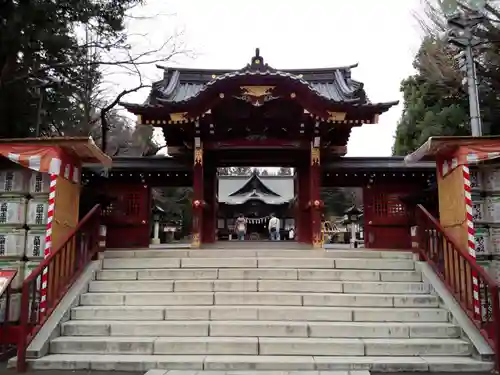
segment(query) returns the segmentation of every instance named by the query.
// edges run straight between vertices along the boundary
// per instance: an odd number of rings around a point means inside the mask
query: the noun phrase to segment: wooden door
[[[412,188],[411,186],[404,187],[398,186],[378,186],[374,185],[369,188],[365,187],[363,190],[364,210],[364,229],[365,247],[369,248],[388,249],[411,249],[410,218],[405,205],[400,198],[408,194]]]
[[[111,202],[110,206],[103,212],[103,221],[107,227],[106,246],[109,248],[129,248],[148,247],[150,240],[150,217],[151,209],[150,190],[147,186],[140,184],[134,185],[112,185],[108,187],[106,193],[109,197]]]

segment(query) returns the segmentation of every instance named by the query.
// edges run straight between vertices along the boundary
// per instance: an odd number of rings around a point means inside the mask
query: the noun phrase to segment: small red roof
[[[466,148],[472,150],[477,150],[487,152],[496,152],[500,151],[500,136],[484,136],[480,137],[464,136],[438,136],[434,137],[430,137],[425,143],[412,153],[405,157],[405,163],[415,163],[419,161],[423,161],[436,160],[437,157],[448,158],[454,157],[460,148]]]
[[[45,137],[43,138],[20,138],[0,139],[0,145],[10,144],[15,145],[20,145],[46,147],[58,147],[62,149],[70,155],[74,156],[83,163],[98,163],[109,168],[112,164],[112,159],[99,149],[91,137]]]

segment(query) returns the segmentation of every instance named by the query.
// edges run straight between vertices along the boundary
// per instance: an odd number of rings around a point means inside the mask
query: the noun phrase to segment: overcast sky
[[[372,102],[402,100],[399,90],[401,80],[413,73],[412,61],[421,41],[421,33],[412,13],[420,8],[419,0],[256,0],[249,1],[234,0],[146,0],[146,6],[134,10],[133,14],[136,18],[128,22],[131,33],[142,35],[131,39],[134,48],[143,50],[158,46],[175,32],[184,32],[178,42],[183,42],[183,47],[195,52],[195,57],[181,56],[168,65],[204,68],[220,68],[239,69],[248,63],[258,46],[266,63],[276,68],[316,68],[337,66],[359,63],[352,73],[354,79],[364,82],[368,96]],[[396,125],[403,107],[399,105],[380,117],[379,124],[367,125],[353,130],[348,146],[348,156],[390,156]],[[125,97],[127,102],[144,102],[148,89]],[[162,73],[152,67],[143,68],[147,80],[158,79]],[[120,87],[126,88],[137,84],[133,78],[121,77],[119,81]]]

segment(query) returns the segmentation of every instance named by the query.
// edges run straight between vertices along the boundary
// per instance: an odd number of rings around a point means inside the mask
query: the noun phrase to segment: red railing
[[[18,371],[22,372],[26,370],[26,353],[28,345],[72,285],[82,273],[84,269],[97,254],[100,249],[99,245],[100,239],[99,234],[101,209],[100,205],[96,205],[80,222],[76,228],[69,234],[61,246],[54,251],[27,277],[22,286],[20,326],[19,339],[17,351],[17,365]],[[43,285],[44,289],[42,292],[42,277],[47,281]],[[44,301],[40,307],[43,295]]]
[[[495,363],[498,371],[500,367],[500,309],[499,288],[497,283],[481,266],[477,265],[476,260],[469,254],[467,250],[448,235],[438,221],[421,205],[417,205],[415,213],[418,232],[419,251],[421,256],[430,264],[460,305],[495,351]],[[478,295],[474,293],[474,281],[476,277],[479,290]],[[479,299],[479,312],[476,305],[473,301]]]
[[[15,353],[16,344],[12,337],[15,336],[13,332],[13,328],[16,322],[12,322],[11,311],[12,302],[11,298],[13,294],[12,283],[17,274],[17,270],[7,270],[3,273],[7,274],[6,280],[7,284],[5,285],[0,285],[0,290],[4,289],[0,296],[0,361],[6,360]]]

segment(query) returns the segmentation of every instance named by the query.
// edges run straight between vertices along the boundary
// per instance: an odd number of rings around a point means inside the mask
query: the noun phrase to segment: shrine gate
[[[96,178],[115,199],[106,213],[108,247],[144,247],[149,245],[150,222],[150,188],[154,186],[193,186],[193,206],[192,248],[215,242],[217,217],[217,168],[229,166],[284,166],[294,168],[296,191],[294,203],[295,221],[298,242],[315,247],[322,246],[322,211],[321,188],[329,186],[363,187],[366,248],[410,248],[410,216],[402,199],[425,189],[434,178],[435,165],[428,162],[406,166],[401,158],[346,158],[347,144],[352,128],[368,124],[376,126],[379,116],[398,102],[373,103],[369,100],[362,84],[351,77],[352,66],[316,69],[279,70],[267,65],[257,49],[249,64],[238,71],[176,68],[163,68],[163,79],[155,83],[145,104],[120,103],[137,117],[137,126],[160,126],[168,143],[168,151],[172,158],[157,157],[145,158],[115,158],[106,180],[98,176],[101,172],[89,177],[96,188]]]

